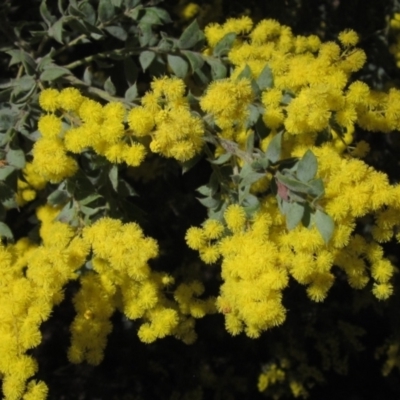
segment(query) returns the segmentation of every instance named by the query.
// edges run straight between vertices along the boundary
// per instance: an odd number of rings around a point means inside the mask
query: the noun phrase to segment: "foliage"
[[[233,336],[245,333],[244,342],[276,334],[263,357],[261,371],[251,358],[253,386],[269,397],[307,397],[312,386],[325,381],[331,371],[341,375],[349,369],[348,354],[362,352],[365,329],[352,317],[357,310],[379,315],[396,300],[397,259],[392,257],[400,239],[400,189],[397,178],[374,162],[373,137],[400,131],[400,92],[393,84],[385,89],[361,79],[367,56],[354,29],[344,29],[331,42],[316,35],[294,34],[291,28],[272,19],[253,20],[245,15],[201,27],[193,17],[201,12],[195,3],[177,6],[182,19],[166,32],[173,19],[159,1],[111,0],[41,2],[33,0],[25,10],[9,0],[0,6],[4,36],[0,49],[9,68],[0,90],[0,218],[1,322],[0,369],[5,399],[43,399],[54,390],[41,379],[35,351],[47,343],[41,329],[52,322],[51,313],[70,303],[74,308],[67,354],[70,363],[100,364],[105,356],[107,341],[114,327],[122,326],[150,348],[170,335],[188,345],[197,342],[196,326],[223,315],[226,331]],[[206,398],[208,389],[218,398],[228,395],[208,363],[202,359],[200,384],[194,388],[170,391],[167,398]],[[395,318],[390,333],[375,353],[385,357],[383,372],[386,376],[400,363]],[[347,280],[352,305],[344,316],[339,313],[343,299],[336,295],[326,298]],[[221,375],[234,387],[235,373],[230,370]],[[311,353],[303,348],[309,339],[316,343]],[[245,385],[237,383],[236,391],[243,394]],[[339,317],[333,332],[332,314]],[[176,361],[185,375],[183,359]],[[214,339],[223,334],[218,327]],[[391,25],[396,29],[397,13]]]

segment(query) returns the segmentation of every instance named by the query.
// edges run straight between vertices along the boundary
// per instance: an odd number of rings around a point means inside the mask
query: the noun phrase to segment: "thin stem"
[[[79,60],[77,60],[66,65],[63,65],[63,67],[71,70],[83,65],[87,64],[91,62],[97,58],[107,58],[114,55],[118,56],[134,54],[140,54],[141,51],[149,49],[155,51],[158,49],[152,48],[131,48],[133,49],[121,48],[123,49],[118,49],[95,54],[90,56],[85,57]]]
[[[83,40],[88,36],[85,34],[81,34],[81,35],[77,37],[71,41],[55,51],[54,50],[53,56],[57,56],[58,55],[64,51],[71,48],[77,44],[82,40]]]
[[[67,75],[69,76],[64,76],[63,79],[66,80],[73,85],[82,86],[84,86],[86,91],[90,94],[92,94],[105,100],[110,102],[113,101],[121,102],[131,107],[135,107],[136,105],[130,102],[129,102],[123,98],[114,96],[111,95],[104,90],[91,86],[87,84],[83,81],[71,75]]]

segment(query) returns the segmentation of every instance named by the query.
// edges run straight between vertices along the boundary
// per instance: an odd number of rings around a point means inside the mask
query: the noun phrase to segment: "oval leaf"
[[[193,47],[198,43],[204,39],[204,35],[199,26],[197,22],[197,20],[194,20],[183,32],[178,41],[178,47],[181,49],[189,49]]]
[[[297,177],[303,182],[307,182],[314,178],[317,171],[318,165],[317,159],[315,155],[313,154],[311,150],[307,150],[307,151],[299,162],[297,168]]]
[[[147,51],[143,51],[139,56],[139,60],[140,64],[142,67],[143,71],[147,71],[145,70],[150,66],[154,59],[156,55],[154,52],[145,50]]]
[[[288,203],[288,207],[286,213],[286,221],[287,229],[290,230],[294,229],[299,223],[302,220],[304,212],[304,205],[301,204],[296,202],[292,202],[294,203]]]
[[[332,236],[334,231],[334,222],[332,218],[327,214],[320,210],[317,210],[315,214],[315,222],[316,226],[319,231],[325,242],[326,243],[328,243]]]
[[[180,78],[184,79],[188,72],[188,64],[182,57],[173,55],[168,55],[167,58],[168,63],[175,75],[179,78]]]

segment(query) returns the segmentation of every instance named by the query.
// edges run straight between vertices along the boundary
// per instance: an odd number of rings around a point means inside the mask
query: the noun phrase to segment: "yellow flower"
[[[72,88],[66,88],[61,91],[58,97],[58,104],[60,108],[62,108],[67,111],[72,111],[77,112],[80,106],[84,99],[84,98],[81,94],[78,89],[74,88],[70,87]]]
[[[144,146],[142,144],[138,143],[134,143],[130,146],[124,147],[123,153],[122,157],[126,164],[130,166],[136,167],[140,165],[144,159],[146,155],[146,150]]]
[[[190,227],[186,233],[185,239],[187,244],[191,249],[195,250],[199,250],[203,248],[206,244],[206,239],[203,230],[199,228],[195,227]]]
[[[61,121],[60,119],[53,114],[46,114],[48,115],[43,115],[39,118],[38,123],[38,129],[44,138],[45,137],[50,138],[54,138],[58,136],[60,134],[62,126]]]
[[[246,215],[244,210],[240,205],[236,204],[231,204],[233,205],[229,205],[224,214],[224,218],[227,224],[228,228],[234,232],[238,232],[244,228],[246,220]]]
[[[154,118],[152,112],[146,108],[140,107],[136,107],[131,110],[128,115],[128,122],[130,127],[133,131],[136,136],[144,136],[148,134],[153,130],[154,126]]]
[[[204,232],[204,236],[208,239],[216,239],[220,238],[224,230],[223,224],[220,222],[216,220],[212,219],[207,219],[203,225]]]
[[[39,103],[41,107],[44,111],[51,112],[57,111],[56,110],[58,106],[58,100],[59,92],[55,89],[49,88],[42,91],[39,96]]]
[[[339,33],[339,40],[344,47],[354,46],[358,43],[359,39],[358,34],[353,30],[349,29],[343,31]]]
[[[372,292],[377,299],[381,300],[385,300],[389,298],[393,293],[393,287],[391,284],[387,283],[375,283],[373,286]]]
[[[103,108],[100,103],[97,102],[93,100],[86,98],[85,98],[81,104],[78,111],[79,115],[79,116],[84,122],[91,123],[101,123],[103,119]]]

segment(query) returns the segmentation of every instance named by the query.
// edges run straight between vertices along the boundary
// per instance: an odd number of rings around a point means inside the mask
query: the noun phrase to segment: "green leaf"
[[[123,3],[123,0],[111,0],[112,4],[116,7],[121,8]]]
[[[308,182],[308,184],[310,187],[309,191],[308,193],[313,196],[317,199],[321,198],[324,194],[325,193],[323,180],[320,178]]]
[[[217,59],[211,58],[207,58],[206,61],[210,66],[211,68],[211,75],[213,80],[224,79],[227,75],[227,68],[222,61]]]
[[[201,68],[204,64],[204,59],[200,54],[190,51],[185,50],[181,52],[183,53],[182,54],[186,56],[187,60],[188,59],[193,73],[197,70]]]
[[[55,207],[66,204],[70,199],[70,197],[69,193],[65,190],[56,189],[55,191],[50,194],[47,198],[47,203]]]
[[[303,155],[302,159],[298,162],[297,169],[297,177],[303,182],[307,182],[314,178],[316,174],[318,166],[317,158],[316,157],[312,152],[311,150],[307,150],[307,152]]]
[[[109,26],[105,28],[104,28],[110,35],[122,41],[124,41],[127,39],[128,35],[126,31],[123,27],[119,26]]]
[[[135,82],[130,88],[129,87],[125,93],[125,96],[124,96],[127,101],[132,102],[137,99],[138,95],[137,84]]]
[[[140,22],[145,24],[154,25],[162,25],[162,21],[161,20],[155,11],[151,8],[145,8],[141,18],[140,17]]]
[[[108,77],[104,84],[104,88],[109,95],[114,96],[116,93],[116,88],[111,79],[111,77]]]
[[[254,149],[254,144],[255,138],[254,131],[252,131],[249,135],[246,141],[246,152],[250,154],[252,154]]]
[[[123,198],[131,196],[138,196],[138,194],[130,184],[126,181],[122,179],[118,181],[118,195]]]
[[[304,205],[301,204],[296,202],[291,202],[293,203],[287,203],[286,220],[287,229],[290,230],[294,229],[299,223],[302,219],[304,214]]]
[[[64,18],[62,18],[57,21],[48,29],[48,33],[50,37],[54,38],[58,43],[63,44],[63,28]]]
[[[225,163],[226,162],[232,157],[232,153],[225,153],[218,157],[217,159],[211,160],[209,161],[213,164],[220,165]]]
[[[39,9],[42,19],[45,21],[49,28],[56,20],[56,19],[49,11],[47,7],[46,0],[42,0]]]
[[[12,111],[11,109],[7,108],[0,110],[0,131],[6,131],[8,130],[14,126],[17,118],[17,114]]]
[[[0,237],[5,238],[10,241],[14,241],[14,237],[12,232],[10,228],[5,223],[1,222],[0,223]]]
[[[260,206],[260,203],[257,197],[251,194],[248,194],[244,199],[242,203],[241,204],[243,207],[245,211],[248,216],[252,216],[254,213],[254,212],[258,210]]]
[[[213,55],[217,57],[221,57],[225,55],[229,52],[232,47],[237,35],[235,35],[237,34],[232,32],[227,34],[217,43],[213,50]]]
[[[79,200],[79,204],[83,206],[89,205],[89,204],[102,197],[100,194],[94,193],[92,194],[91,194],[85,198],[81,200]]]
[[[315,215],[315,222],[316,226],[324,240],[326,244],[327,243],[329,242],[333,234],[334,230],[334,222],[332,218],[327,214],[324,212],[320,210],[316,210]]]
[[[220,204],[220,200],[214,199],[216,198],[208,197],[203,199],[198,198],[198,201],[203,205],[208,208],[212,209],[218,207]]]
[[[113,188],[117,193],[118,191],[118,167],[117,165],[113,165],[110,170],[108,176]]]
[[[66,75],[71,74],[70,70],[67,70],[69,69],[54,65],[52,65],[48,67],[41,73],[40,78],[41,81],[53,81],[57,79],[62,76]]]
[[[291,176],[285,175],[278,171],[275,175],[276,179],[289,189],[298,192],[305,193],[309,193],[311,187],[307,184],[302,182]]]
[[[98,8],[98,18],[100,22],[105,22],[110,20],[114,17],[115,13],[115,8],[110,1],[111,0],[100,0]]]
[[[275,163],[280,160],[281,154],[282,139],[283,133],[279,133],[272,139],[268,147],[266,152],[266,156],[270,161],[271,163]]]
[[[211,196],[213,195],[212,191],[213,193],[212,187],[208,184],[206,185],[201,186],[195,190],[197,191],[204,196]]]
[[[287,105],[293,100],[294,96],[294,94],[290,92],[285,92],[281,100],[281,104],[286,105]]]
[[[146,70],[150,65],[153,61],[156,55],[153,51],[145,50],[139,55],[139,60],[140,64],[142,67],[143,71],[147,71]]]
[[[251,164],[254,170],[255,169],[262,169],[266,170],[270,165],[270,162],[268,158],[266,157],[259,157]]]
[[[56,219],[58,221],[65,223],[70,223],[75,219],[77,215],[77,211],[72,200],[66,204],[58,215]]]
[[[169,14],[165,9],[157,7],[150,7],[146,9],[149,10],[150,10],[155,13],[162,24],[171,23],[172,21]]]
[[[139,4],[141,0],[123,0],[124,4],[127,9],[131,9],[135,7]]]
[[[6,165],[0,168],[0,181],[2,181],[9,177],[15,170],[15,167]]]
[[[168,56],[167,54],[167,61],[173,72],[178,78],[185,78],[188,72],[188,64],[181,56],[177,56],[169,54]]]
[[[93,75],[92,68],[93,67],[89,66],[85,68],[83,75],[83,80],[87,85],[91,86],[93,81]]]
[[[204,40],[204,35],[198,24],[197,20],[194,20],[183,32],[180,37],[178,41],[178,47],[181,49],[189,49],[194,47],[195,45]]]
[[[20,149],[11,149],[7,152],[6,159],[9,165],[14,167],[18,169],[22,169],[25,165],[25,156],[24,152]]]
[[[249,115],[246,121],[246,127],[249,128],[256,124],[257,120],[258,120],[261,113],[260,107],[257,106],[253,104],[250,104],[248,108],[249,112]],[[253,135],[254,137],[254,132]]]
[[[260,89],[262,91],[266,89],[274,87],[273,86],[273,78],[272,71],[268,65],[264,67],[264,68],[257,79],[256,82]]]
[[[245,66],[238,76],[237,75],[236,81],[238,81],[242,79],[246,79],[251,80],[252,78],[252,72],[249,66],[246,64]]]
[[[265,174],[252,171],[253,172],[248,173],[241,181],[240,183],[240,187],[244,187],[245,186],[250,185],[255,182],[264,177],[265,177]]]
[[[80,11],[84,14],[84,21],[88,23],[93,26],[96,25],[96,12],[92,5],[87,1],[83,1],[79,3],[78,7]]]

